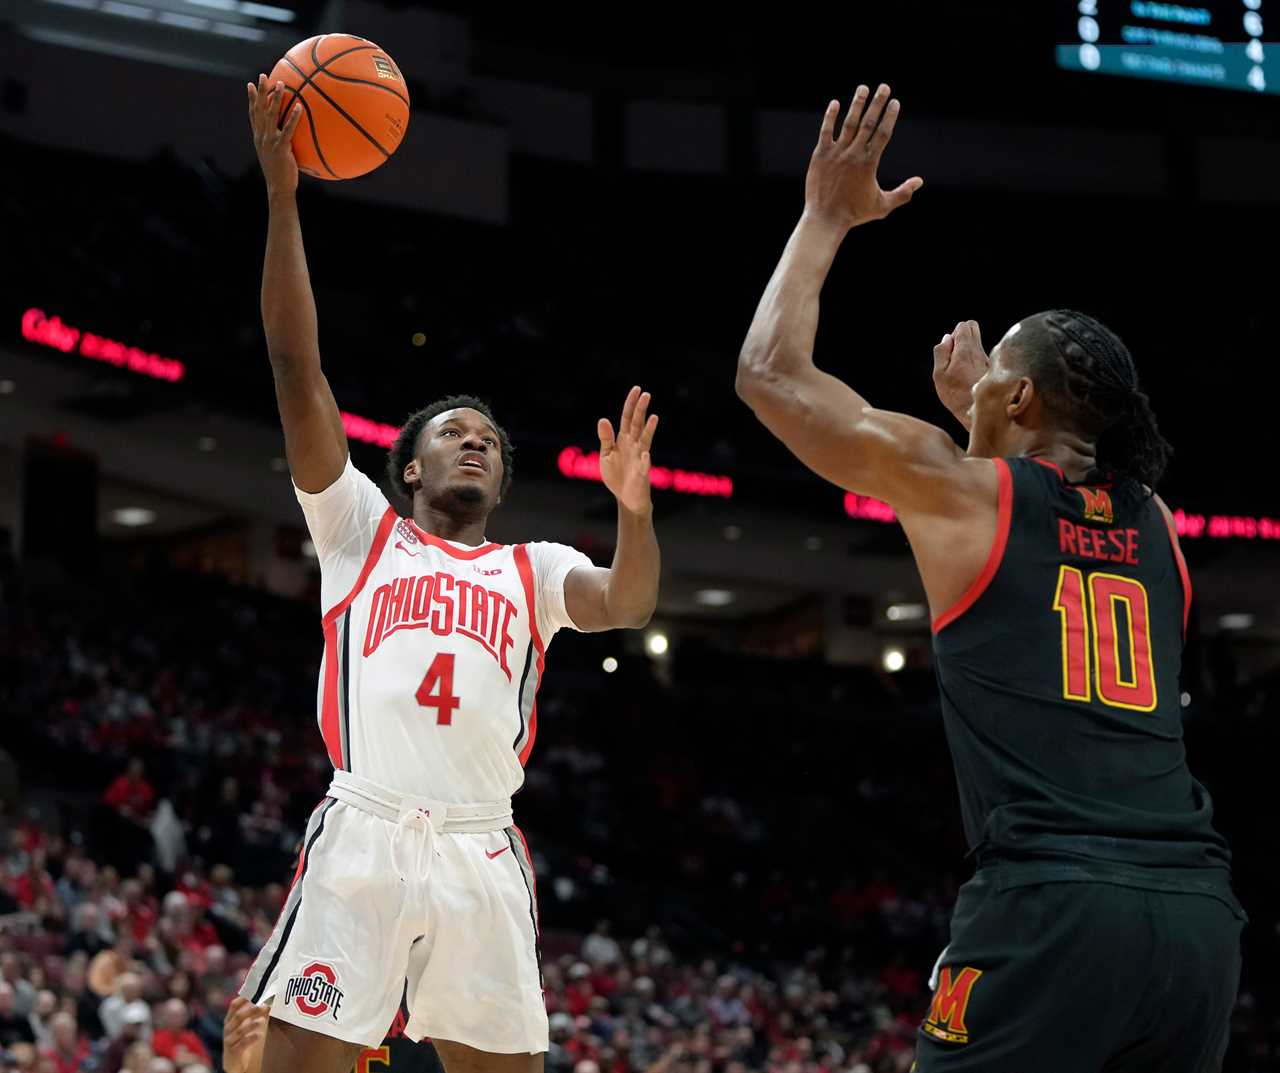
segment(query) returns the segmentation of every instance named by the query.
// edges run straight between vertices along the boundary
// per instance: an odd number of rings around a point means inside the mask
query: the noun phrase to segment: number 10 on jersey
[[[1061,616],[1064,698],[1089,703],[1096,687],[1097,698],[1106,706],[1150,713],[1158,704],[1150,634],[1149,606],[1146,589],[1136,580],[1104,572],[1085,574],[1077,568],[1063,565],[1060,570],[1053,608]]]

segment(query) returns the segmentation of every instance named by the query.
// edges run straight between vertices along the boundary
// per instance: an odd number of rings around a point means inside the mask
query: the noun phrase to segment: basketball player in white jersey
[[[320,730],[335,770],[332,785],[308,824],[295,880],[276,928],[245,979],[240,995],[256,1004],[272,1004],[261,1067],[264,1073],[347,1073],[362,1048],[380,1043],[405,995],[409,1038],[431,1037],[448,1073],[540,1071],[549,1036],[538,963],[536,889],[528,847],[512,820],[511,795],[520,788],[537,727],[536,695],[547,646],[557,629],[599,630],[646,625],[656,604],[660,563],[649,490],[649,451],[658,418],[645,416],[650,396],[632,388],[616,434],[607,419],[599,422],[602,479],[618,501],[618,537],[613,567],[600,570],[574,549],[546,542],[505,546],[486,541],[486,522],[511,483],[511,444],[485,404],[466,396],[442,400],[411,416],[390,454],[391,479],[412,503],[410,516],[400,517],[375,484],[352,465],[340,414],[320,365],[316,318],[295,198],[298,170],[289,144],[296,114],[277,130],[280,90],[249,84],[249,113],[271,206],[261,305],[290,470],[321,566],[324,648],[318,695]]]

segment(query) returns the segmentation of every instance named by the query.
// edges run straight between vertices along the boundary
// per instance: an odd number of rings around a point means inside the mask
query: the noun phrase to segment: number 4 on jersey
[[[461,704],[460,698],[453,693],[454,659],[453,653],[438,653],[433,660],[415,694],[418,704],[423,707],[437,709],[437,726],[452,725],[452,714]]]

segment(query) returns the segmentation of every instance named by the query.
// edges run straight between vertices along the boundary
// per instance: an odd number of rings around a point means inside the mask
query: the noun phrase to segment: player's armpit
[[[875,408],[843,382],[809,364],[774,375],[767,369],[747,380],[739,379],[739,393],[759,418],[807,467],[825,479],[849,491],[881,499],[898,509],[927,514],[944,513],[956,490],[948,486],[949,480],[965,480],[964,453],[946,433],[932,425],[909,416]]]

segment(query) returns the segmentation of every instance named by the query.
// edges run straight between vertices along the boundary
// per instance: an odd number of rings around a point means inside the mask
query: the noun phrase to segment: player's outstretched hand
[[[900,107],[887,85],[881,85],[868,102],[868,86],[859,86],[838,133],[836,127],[840,102],[831,101],[823,118],[820,134],[808,168],[805,190],[805,212],[847,229],[886,216],[893,210],[907,203],[924,182],[920,177],[912,177],[890,191],[881,189],[876,175],[880,159],[893,134]]]
[[[223,1052],[223,1068],[226,1073],[259,1073],[269,1017],[270,1006],[257,1006],[241,996],[237,996],[232,999],[224,1021]]]
[[[600,443],[600,469],[603,482],[622,507],[633,512],[647,511],[651,506],[649,475],[651,462],[650,449],[658,422],[657,415],[646,416],[651,396],[636,385],[629,392],[624,405],[616,436],[612,424],[602,417],[597,424]]]
[[[280,82],[268,87],[266,76],[260,74],[256,85],[247,82],[249,115],[257,156],[265,178],[269,194],[290,194],[296,191],[299,176],[297,164],[292,149],[292,138],[302,113],[301,105],[295,102],[281,127],[278,120],[284,89]]]
[[[933,348],[933,380],[939,399],[947,410],[968,430],[971,426],[972,387],[987,373],[990,362],[982,344],[979,327],[976,321],[962,321]]]

